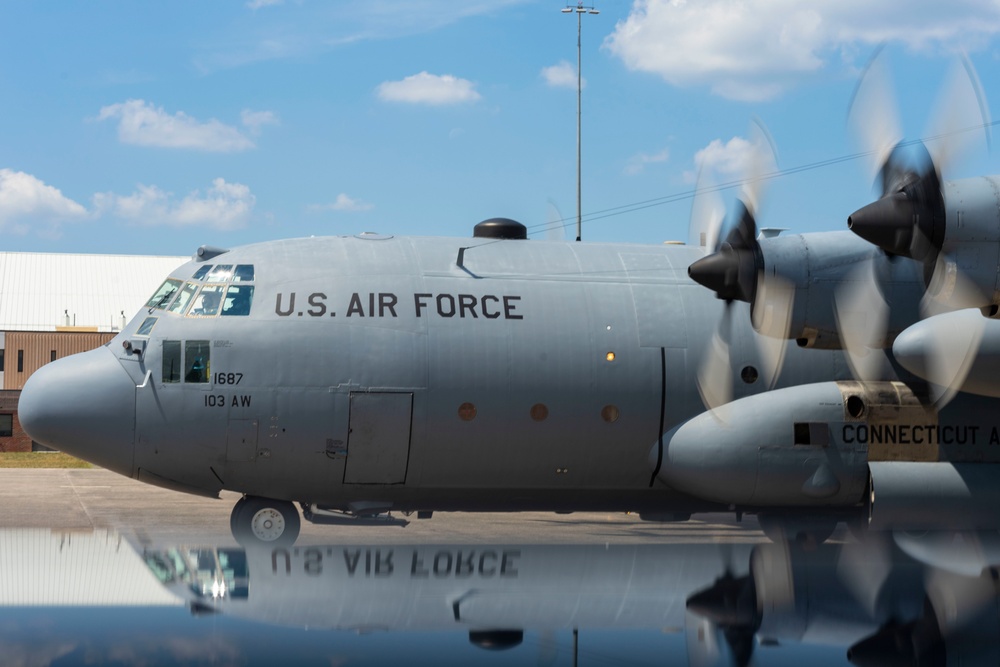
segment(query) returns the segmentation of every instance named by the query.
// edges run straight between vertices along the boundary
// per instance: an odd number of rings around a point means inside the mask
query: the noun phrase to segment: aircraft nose
[[[23,388],[19,400],[18,415],[22,428],[35,441],[125,475],[132,476],[134,450],[135,384],[116,357],[104,346],[88,352],[72,355],[43,366],[30,377]]]

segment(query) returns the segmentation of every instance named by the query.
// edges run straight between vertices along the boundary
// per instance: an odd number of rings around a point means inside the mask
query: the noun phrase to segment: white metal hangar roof
[[[171,271],[191,258],[184,257],[0,252],[0,331],[57,331],[69,326],[104,332],[116,331],[139,310]]]

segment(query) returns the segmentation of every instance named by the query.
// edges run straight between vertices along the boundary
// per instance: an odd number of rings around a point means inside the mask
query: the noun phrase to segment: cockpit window
[[[233,273],[233,265],[216,265],[208,274],[206,278],[207,282],[227,282],[231,280]]]
[[[186,371],[184,380],[188,383],[207,383],[210,375],[210,341],[204,340],[190,340],[185,342],[185,355]]]
[[[194,274],[191,279],[194,280],[203,280],[212,268],[212,265],[204,265],[199,268]]]
[[[184,285],[175,301],[171,305],[168,310],[168,312],[175,313],[184,313],[198,288],[195,283],[187,282]]]
[[[156,291],[146,304],[146,308],[164,308],[170,301],[180,286],[182,281],[174,279],[167,279]]]
[[[223,316],[248,316],[250,312],[254,289],[254,285],[249,285],[231,284],[228,289],[221,314]]]
[[[136,332],[136,335],[141,336],[148,336],[153,328],[157,321],[157,317],[147,317]]]
[[[202,265],[193,274],[191,280],[184,282],[174,279],[168,279],[147,303],[148,307],[167,308],[167,312],[194,317],[235,316],[249,316],[254,289],[255,267],[251,264],[239,265]]]
[[[178,383],[181,379],[181,341],[171,340],[164,340],[162,344],[162,381],[165,383]]]
[[[235,282],[254,282],[254,265],[236,265],[232,280]]]
[[[225,286],[221,285],[205,285],[195,299],[190,311],[188,314],[192,316],[203,316],[201,317],[215,316],[218,312],[220,307]]]

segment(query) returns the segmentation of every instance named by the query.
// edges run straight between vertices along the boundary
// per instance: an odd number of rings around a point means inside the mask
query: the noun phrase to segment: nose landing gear
[[[297,509],[291,502],[252,496],[246,496],[237,502],[232,511],[230,524],[233,535],[237,542],[245,547],[264,545],[277,546],[289,546],[295,542],[300,530],[300,519]]]

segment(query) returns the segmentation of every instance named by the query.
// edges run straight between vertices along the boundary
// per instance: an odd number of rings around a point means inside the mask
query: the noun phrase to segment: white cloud
[[[431,105],[435,106],[474,102],[482,98],[474,88],[474,84],[470,81],[450,75],[434,75],[423,71],[415,75],[409,76],[400,81],[389,81],[381,83],[376,90],[377,97],[384,101]]]
[[[324,210],[355,212],[367,211],[373,209],[374,205],[351,197],[344,193],[339,193],[334,202],[328,204],[312,205],[308,207],[310,211],[326,211]]]
[[[201,226],[221,230],[231,230],[246,226],[255,204],[255,198],[248,186],[237,183],[228,183],[222,178],[216,178],[204,194],[198,190],[193,191],[181,200],[177,200],[172,193],[166,192],[156,186],[138,185],[135,193],[123,196],[112,193],[99,193],[94,196],[94,207],[100,213],[112,215],[142,226]]]
[[[541,72],[541,75],[548,85],[554,87],[563,87],[576,89],[577,83],[577,72],[575,67],[565,60],[561,60],[558,64],[543,68]],[[586,79],[582,79],[582,87],[586,87]]]
[[[182,112],[171,115],[162,108],[138,99],[133,99],[125,102],[102,107],[97,120],[118,119],[118,139],[125,144],[144,146],[191,149],[213,152],[233,152],[246,150],[254,147],[254,143],[237,129],[214,119],[202,122]]]
[[[18,226],[33,221],[54,222],[84,218],[88,215],[87,210],[80,204],[64,196],[59,189],[49,185],[29,174],[8,169],[0,169],[0,228],[9,228],[15,226],[18,232],[26,231],[26,227]]]
[[[255,111],[248,109],[244,109],[241,113],[241,120],[244,126],[255,136],[260,135],[260,128],[264,125],[278,125],[280,122],[276,114],[270,111]]]
[[[630,158],[625,168],[625,173],[629,175],[636,175],[642,172],[647,164],[661,163],[666,162],[669,158],[669,149],[665,149],[653,154],[640,153],[635,155]]]
[[[629,16],[618,23],[603,45],[631,69],[657,74],[674,86],[709,85],[714,93],[728,98],[751,101],[773,98],[803,77],[858,51],[867,52],[873,46],[885,42],[898,42],[914,50],[941,49],[949,52],[981,47],[1000,32],[1000,4],[993,0],[955,0],[945,3],[934,0],[890,0],[875,2],[868,0],[755,0],[635,0]]]
[[[264,7],[280,5],[284,3],[284,0],[251,0],[246,3],[247,7],[253,10],[256,10]]]
[[[745,175],[752,172],[757,148],[753,143],[742,137],[734,137],[724,144],[720,139],[713,139],[708,145],[696,152],[694,157],[695,171],[684,171],[684,180],[689,183],[695,183],[698,170],[707,170],[713,173],[725,176],[741,178]]]
[[[714,139],[704,148],[695,153],[695,163],[701,169],[707,168],[717,173],[725,175],[738,175],[746,172],[752,164],[756,148],[750,141],[741,137],[734,137],[724,144],[720,139]]]

